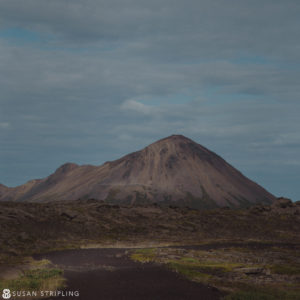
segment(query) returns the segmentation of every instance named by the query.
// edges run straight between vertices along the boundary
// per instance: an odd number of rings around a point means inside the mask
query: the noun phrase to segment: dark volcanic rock
[[[293,203],[290,199],[282,197],[278,198],[272,205],[273,207],[282,208],[293,207]]]
[[[64,202],[36,203],[0,202],[0,211],[4,213],[0,215],[0,261],[2,253],[15,249],[19,249],[21,253],[38,252],[42,249],[47,249],[63,245],[67,246],[88,241],[134,241],[153,241],[184,242],[188,244],[202,242],[206,239],[260,240],[265,241],[275,240],[282,242],[292,241],[299,244],[300,216],[292,212],[294,208],[280,208],[255,214],[249,210],[217,209],[209,211],[156,205],[141,206],[110,205],[95,201],[65,201]],[[283,214],[281,218],[277,216]]]
[[[272,214],[287,215],[300,215],[300,207],[296,202],[292,202],[289,198],[280,197],[270,205],[256,205],[250,208],[250,212],[254,214],[259,214],[268,215]]]

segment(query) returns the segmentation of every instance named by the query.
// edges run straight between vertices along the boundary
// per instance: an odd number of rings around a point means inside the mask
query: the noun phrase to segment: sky
[[[64,162],[100,165],[106,161],[116,159],[132,151],[136,151],[161,138],[174,134],[183,134],[218,154],[248,177],[261,185],[276,196],[283,196],[296,200],[300,200],[300,12],[300,0],[150,0],[1,0],[0,8],[0,182],[8,186],[20,185],[31,179],[46,177]]]

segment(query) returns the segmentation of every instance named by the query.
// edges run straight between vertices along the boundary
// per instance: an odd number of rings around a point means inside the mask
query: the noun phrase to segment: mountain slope
[[[19,187],[5,189],[0,196],[0,200],[27,201],[50,201],[89,198],[102,199],[111,202],[121,202],[131,204],[137,202],[142,203],[163,201],[177,205],[185,205],[202,208],[212,208],[218,206],[247,206],[253,203],[270,203],[276,198],[258,185],[244,176],[220,157],[204,147],[181,135],[174,135],[158,141],[139,151],[127,155],[117,160],[99,166],[68,164],[63,165],[47,178],[39,180],[31,181]]]

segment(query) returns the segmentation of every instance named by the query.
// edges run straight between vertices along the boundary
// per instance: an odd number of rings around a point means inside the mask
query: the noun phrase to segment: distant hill
[[[173,135],[156,142],[139,151],[127,155],[115,161],[107,162],[100,166],[85,165],[81,166],[71,163],[64,164],[51,175],[43,179],[30,181],[23,185],[14,188],[10,188],[0,185],[0,200],[43,202],[94,198],[112,203],[139,204],[154,202],[199,208],[210,208],[227,206],[234,207],[243,207],[258,203],[271,204],[276,198],[260,186],[247,178],[219,156],[197,143],[181,135]]]

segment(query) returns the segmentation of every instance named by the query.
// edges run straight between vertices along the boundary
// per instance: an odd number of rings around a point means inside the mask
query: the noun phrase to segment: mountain
[[[0,200],[3,194],[4,195],[9,189],[9,188],[2,184],[0,184]]]
[[[52,201],[82,199],[94,198],[112,203],[123,203],[127,204],[157,202],[182,206],[188,206],[198,208],[210,208],[227,206],[234,207],[243,207],[258,203],[271,204],[276,198],[260,186],[247,178],[219,156],[204,147],[181,135],[173,135],[156,142],[139,151],[127,155],[115,161],[107,162],[100,166],[85,165],[81,166],[71,163],[64,164],[51,175],[43,179],[30,181],[23,185],[14,188],[0,187],[0,200],[45,202]]]

